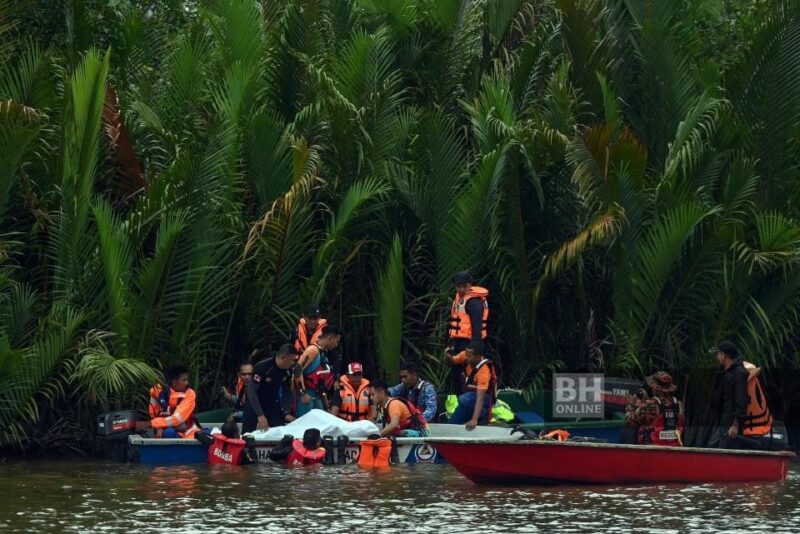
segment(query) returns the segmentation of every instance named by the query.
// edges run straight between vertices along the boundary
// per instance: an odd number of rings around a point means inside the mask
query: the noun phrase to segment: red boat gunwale
[[[680,447],[549,441],[445,438],[427,440],[462,474],[476,483],[587,484],[660,483],[674,482],[683,483],[780,481],[787,477],[789,462],[795,453],[787,451],[776,452]]]

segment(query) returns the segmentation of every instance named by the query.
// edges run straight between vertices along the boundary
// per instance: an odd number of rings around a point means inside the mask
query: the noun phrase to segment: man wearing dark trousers
[[[747,391],[748,373],[739,357],[738,349],[735,344],[729,341],[724,341],[709,351],[715,354],[718,362],[723,368],[722,374],[718,376],[713,389],[712,400],[716,418],[716,427],[707,446],[714,448],[741,448],[741,442],[740,438],[743,422],[747,417],[748,395]]]
[[[487,289],[472,284],[473,279],[470,273],[466,271],[461,271],[454,274],[453,281],[456,293],[451,308],[448,335],[448,343],[455,355],[463,351],[473,342],[484,342],[488,336],[487,325],[489,314],[488,297],[489,293]],[[451,370],[451,378],[452,386],[457,394],[461,392],[462,386],[461,376],[463,369],[463,365],[452,365]]]
[[[247,399],[243,420],[243,432],[250,432],[257,429],[265,431],[274,426],[281,426],[292,420],[292,416],[285,414],[283,409],[281,395],[288,394],[291,381],[291,370],[295,363],[297,352],[293,344],[285,344],[280,348],[275,357],[262,360],[255,365],[252,378],[247,387],[246,393]]]

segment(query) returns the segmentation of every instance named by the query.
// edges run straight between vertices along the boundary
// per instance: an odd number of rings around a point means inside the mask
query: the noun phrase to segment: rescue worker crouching
[[[484,349],[482,341],[473,341],[466,350],[456,355],[448,351],[445,355],[446,363],[458,365],[466,364],[463,376],[463,392],[458,398],[458,404],[448,422],[450,424],[465,424],[466,430],[473,430],[478,424],[488,422],[492,407],[496,398],[497,378],[493,362],[483,356]]]
[[[199,430],[194,424],[194,415],[196,403],[196,393],[189,385],[189,370],[185,366],[177,365],[167,369],[165,373],[165,385],[157,384],[150,389],[149,414],[152,420],[136,423],[136,430],[155,429],[155,438],[191,438]]]
[[[272,461],[294,467],[321,463],[325,460],[326,450],[322,445],[321,435],[319,429],[311,429],[305,430],[303,440],[295,439],[290,435],[286,435],[276,447],[269,453],[269,457]]]
[[[257,456],[254,449],[254,439],[250,436],[243,438],[240,434],[238,426],[234,421],[229,421],[222,425],[221,432],[210,436],[201,431],[195,434],[195,439],[208,447],[208,463],[222,465],[244,465],[257,463]]]
[[[375,408],[370,399],[370,382],[363,375],[363,366],[356,361],[348,365],[347,374],[339,378],[339,389],[334,394],[331,404],[331,413],[347,421],[375,420]]]
[[[247,433],[256,430],[267,431],[270,427],[281,426],[293,419],[291,415],[285,413],[283,408],[281,395],[287,391],[291,381],[291,369],[295,364],[296,350],[292,344],[285,344],[278,351],[275,357],[262,360],[254,366],[254,374],[246,389],[246,395],[247,399],[243,419],[243,431]]]
[[[374,405],[382,412],[381,422],[383,427],[380,432],[381,436],[419,437],[428,436],[427,424],[419,408],[406,399],[391,397],[388,392],[388,385],[383,380],[374,380],[371,386],[371,393]]]

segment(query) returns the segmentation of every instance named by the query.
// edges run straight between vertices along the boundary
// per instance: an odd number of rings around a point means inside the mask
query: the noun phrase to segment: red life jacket
[[[450,339],[472,339],[472,325],[469,315],[466,311],[466,305],[468,301],[474,298],[479,298],[482,302],[483,310],[482,314],[481,339],[486,339],[488,335],[487,327],[489,314],[488,299],[489,293],[487,289],[477,286],[472,286],[470,290],[463,297],[456,292],[451,308],[450,326],[448,333]]]
[[[285,464],[289,466],[300,466],[320,463],[324,460],[326,449],[322,447],[312,450],[306,449],[303,444],[302,440],[297,439],[292,442],[292,450],[285,460]]]
[[[334,374],[328,362],[326,351],[323,351],[319,345],[315,344],[319,351],[320,363],[317,368],[305,374],[305,370],[302,378],[305,388],[312,391],[323,392],[329,392],[332,390],[335,380]]]
[[[241,465],[243,453],[245,449],[245,442],[241,439],[235,439],[229,438],[221,434],[213,434],[214,442],[208,447],[208,464],[215,464]]]
[[[420,431],[427,428],[427,424],[423,416],[423,412],[412,402],[404,398],[394,397],[389,400],[384,407],[383,424],[385,426],[391,422],[388,415],[388,407],[391,402],[396,401],[403,403],[410,412],[410,416],[400,421],[399,426],[398,433],[406,429],[410,429]]]
[[[672,397],[672,402],[669,406],[665,406],[656,396],[656,399],[659,403],[659,414],[648,429],[649,431],[649,442],[654,445],[669,446],[682,446],[682,437],[684,430],[684,418],[680,413],[679,401],[674,397]]]

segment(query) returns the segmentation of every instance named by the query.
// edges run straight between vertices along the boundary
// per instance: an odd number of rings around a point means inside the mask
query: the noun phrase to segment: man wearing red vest
[[[454,274],[453,281],[456,293],[451,308],[448,333],[448,343],[455,354],[464,351],[470,343],[485,341],[488,336],[487,326],[489,314],[488,298],[489,294],[487,289],[472,284],[473,280],[472,275],[467,271],[461,271]],[[462,383],[461,376],[463,369],[463,365],[453,365],[451,372],[451,380],[456,393],[462,392]]]
[[[254,439],[250,436],[244,439],[240,435],[238,425],[231,420],[222,425],[221,432],[210,436],[202,432],[197,432],[193,437],[208,448],[208,463],[220,465],[243,465],[257,463],[257,456],[254,449]]]

